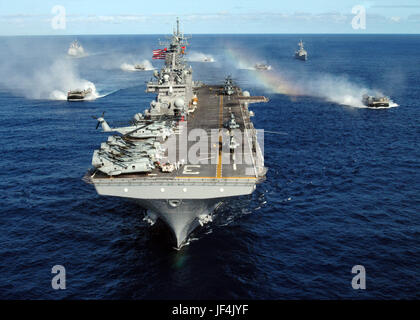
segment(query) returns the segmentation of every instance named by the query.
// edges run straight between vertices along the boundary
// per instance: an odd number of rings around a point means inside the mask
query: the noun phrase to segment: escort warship
[[[116,132],[93,153],[92,163],[93,167],[85,174],[84,181],[93,184],[98,194],[131,199],[146,210],[145,220],[152,225],[158,220],[164,222],[171,230],[176,248],[181,248],[186,242],[190,233],[199,226],[212,221],[214,211],[222,202],[237,197],[253,193],[258,183],[264,181],[267,170],[264,166],[264,159],[256,129],[250,119],[253,114],[248,108],[249,104],[269,101],[264,96],[251,96],[236,85],[231,77],[227,77],[224,84],[208,85],[192,80],[192,66],[187,66],[185,57],[189,39],[179,30],[179,20],[177,26],[171,37],[160,43],[164,48],[153,51],[153,58],[164,60],[164,64],[160,71],[155,70],[152,79],[147,83],[146,92],[156,94],[146,111],[135,114],[130,126],[113,128],[106,121],[103,114],[98,118],[97,129],[100,125],[105,132]]]
[[[295,58],[301,60],[306,61],[308,56],[307,52],[304,48],[302,40],[297,44],[299,45],[299,49],[295,52]]]

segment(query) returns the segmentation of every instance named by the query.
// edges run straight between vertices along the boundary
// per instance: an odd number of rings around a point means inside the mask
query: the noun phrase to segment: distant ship
[[[134,64],[134,69],[139,70],[146,70],[146,67],[145,66],[140,64],[136,64],[135,66]]]
[[[308,56],[307,52],[304,48],[302,40],[298,43],[299,47],[299,51],[298,49],[295,53],[295,58],[301,60],[306,61]]]
[[[77,40],[74,40],[70,45],[70,46],[68,50],[68,55],[73,56],[75,57],[84,55],[84,50],[83,48]]]
[[[90,88],[83,90],[77,90],[69,91],[67,96],[67,100],[70,101],[81,101],[85,100],[86,97],[92,93],[92,89]]]
[[[253,67],[257,70],[269,70],[270,68],[271,67],[265,64],[257,64]]]
[[[389,98],[384,96],[382,97],[378,97],[370,96],[365,94],[364,96],[363,94],[362,100],[363,104],[369,107],[374,108],[385,107],[385,108],[390,106],[390,100]]]

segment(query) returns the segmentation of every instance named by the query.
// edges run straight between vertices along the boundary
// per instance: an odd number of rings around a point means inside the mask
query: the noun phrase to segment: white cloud
[[[408,19],[409,21],[416,22],[420,22],[420,14],[413,14],[409,16]]]
[[[319,25],[324,25],[331,29],[336,25],[342,28],[351,21],[354,16],[350,13],[334,12],[312,13],[304,12],[296,12],[289,14],[280,12],[262,11],[251,12],[233,12],[225,11],[202,13],[193,13],[179,16],[182,21],[194,24],[205,23],[207,27],[212,24],[229,25],[242,26],[248,24],[252,26],[255,24],[264,24],[264,32],[271,29],[276,30],[277,24],[281,23],[286,24],[291,23],[302,25],[302,31],[312,26],[319,29]],[[110,25],[115,24],[146,24],[156,26],[157,24],[164,25],[173,25],[174,20],[178,15],[175,13],[165,13],[161,14],[135,14],[101,15],[67,14],[67,22],[79,25],[87,24],[92,25],[96,24],[95,29],[99,30],[106,24]],[[40,14],[26,14],[4,15],[0,15],[0,23],[7,24],[11,24],[21,27],[25,26],[29,31],[35,23],[48,23],[52,20],[52,15]],[[368,13],[367,19],[374,24],[383,27],[390,26],[397,23],[403,26],[409,24],[414,24],[420,20],[420,15],[414,14],[406,18],[402,16],[387,16]],[[254,27],[257,33],[260,27]]]
[[[389,19],[392,21],[398,23],[401,21],[401,17],[397,16],[394,16]]]

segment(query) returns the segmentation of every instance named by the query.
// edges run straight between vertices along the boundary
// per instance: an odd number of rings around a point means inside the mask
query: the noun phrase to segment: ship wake
[[[107,95],[103,94],[105,95],[100,95],[97,91],[96,87],[95,86],[92,82],[85,80],[81,79],[78,83],[76,87],[74,87],[74,89],[81,90],[91,89],[91,93],[90,94],[86,96],[84,100],[95,100],[103,97]],[[50,100],[67,100],[67,92],[65,91],[55,90],[50,93],[50,94],[48,98]]]
[[[98,93],[94,83],[80,77],[74,65],[68,59],[62,58],[56,60],[50,64],[42,67],[32,69],[31,71],[23,70],[16,70],[4,83],[14,94],[21,95],[29,99],[62,100],[67,100],[67,91],[74,90],[82,90],[91,88],[93,93],[85,100],[93,100],[105,96]]]
[[[316,97],[326,101],[342,105],[358,108],[370,108],[363,104],[362,99],[364,94],[376,96],[384,96],[383,92],[365,86],[350,78],[345,75],[335,75],[327,73],[312,73],[307,70],[300,69],[298,73],[294,70],[289,70],[278,65],[274,66],[275,71],[254,73],[254,78],[257,85],[261,85],[271,92],[288,95],[293,97],[302,96]],[[256,65],[253,63],[258,60],[256,56],[253,56],[245,50],[241,49],[228,47],[225,52],[229,60],[237,69],[248,70],[255,70]],[[390,107],[398,107],[397,103],[391,101]]]
[[[271,91],[277,93],[293,96],[307,96],[314,97],[338,104],[358,108],[370,108],[363,104],[362,99],[364,94],[376,96],[385,96],[380,90],[369,88],[354,82],[344,75],[339,76],[328,74],[321,74],[307,75],[297,78],[292,74],[277,72],[262,73],[257,76],[258,82]],[[397,103],[391,101],[390,107],[398,107]]]
[[[384,94],[379,90],[368,88],[353,82],[344,76],[338,76],[327,74],[313,76],[310,80],[297,81],[297,84],[300,92],[304,95],[314,96],[337,104],[349,106],[357,108],[369,108],[361,101],[364,94],[379,96],[384,96]],[[391,100],[390,107],[394,107],[399,106]]]

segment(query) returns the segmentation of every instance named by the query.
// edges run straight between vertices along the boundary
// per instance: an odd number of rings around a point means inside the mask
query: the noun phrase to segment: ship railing
[[[165,177],[137,176],[133,175],[129,177],[107,176],[109,177],[95,177],[95,174],[91,174],[91,172],[87,172],[82,180],[88,184],[92,184],[96,183],[100,184],[125,185],[159,185],[163,183],[175,186],[182,186],[187,184],[191,186],[198,185],[207,185],[211,184],[224,185],[246,185],[255,184],[258,180],[258,178],[254,177],[222,178],[217,178],[207,177],[203,178],[195,177],[193,179],[189,178],[175,177],[171,176]]]

